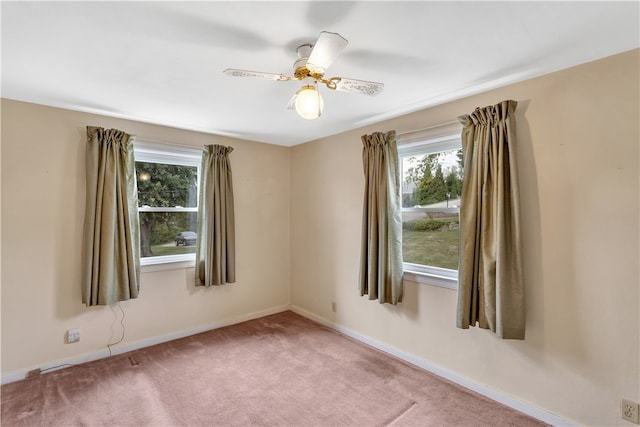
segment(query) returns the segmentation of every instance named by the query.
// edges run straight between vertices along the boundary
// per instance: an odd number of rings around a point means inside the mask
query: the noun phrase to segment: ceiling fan
[[[227,69],[222,72],[228,76],[257,78],[268,80],[282,81],[299,80],[303,82],[302,88],[296,92],[289,102],[287,108],[296,110],[300,116],[306,119],[315,119],[321,115],[323,108],[323,100],[318,90],[318,83],[324,84],[328,89],[357,93],[374,96],[383,91],[384,84],[380,83],[340,77],[324,78],[326,71],[348,43],[340,34],[322,31],[314,44],[302,44],[296,50],[298,57],[293,65],[293,76],[282,74],[259,72],[235,69]]]

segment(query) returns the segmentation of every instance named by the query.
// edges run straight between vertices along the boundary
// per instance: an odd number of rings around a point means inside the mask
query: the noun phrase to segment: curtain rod
[[[395,134],[398,136],[401,136],[419,132],[447,126],[455,124],[460,124],[460,122],[456,120],[454,121],[448,122],[435,125],[424,128],[413,130]]]
[[[144,143],[149,143],[166,146],[176,149],[181,149],[183,148],[187,150],[196,150],[201,149],[206,152],[206,144],[201,146],[194,146],[185,144],[170,142],[151,139],[142,137],[135,135],[131,135],[131,139],[136,139]]]

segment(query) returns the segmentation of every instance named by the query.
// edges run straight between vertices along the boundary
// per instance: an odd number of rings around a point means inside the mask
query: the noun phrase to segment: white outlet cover
[[[72,329],[67,330],[67,343],[79,342],[80,338],[80,329],[76,328]]]
[[[640,424],[639,419],[639,404],[635,402],[626,399],[622,399],[621,407],[622,417],[623,419],[631,422],[636,424]]]

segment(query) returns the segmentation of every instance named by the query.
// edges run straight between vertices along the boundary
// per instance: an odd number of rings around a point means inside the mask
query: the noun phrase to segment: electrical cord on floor
[[[120,322],[120,323],[122,327],[122,334],[119,340],[116,342],[108,344],[107,346],[109,353],[109,357],[112,357],[112,354],[111,347],[120,343],[124,340],[125,336],[125,332],[126,328],[124,322],[125,316],[125,312],[122,307],[120,303],[120,301],[117,302],[119,308],[120,308],[122,315]]]
[[[59,369],[67,367],[80,366],[91,368],[102,363],[98,360],[97,363],[71,364],[67,363],[49,367],[44,369],[36,369],[27,373],[26,379],[37,378],[40,374]],[[119,301],[117,303],[120,310],[122,314],[120,321],[122,328],[122,334],[119,340],[113,343],[109,343],[107,346],[109,353],[109,358],[112,357],[111,347],[120,343],[124,340],[125,336],[125,332],[126,328],[124,322],[126,314]],[[134,361],[132,359],[132,364],[136,365],[138,363]]]

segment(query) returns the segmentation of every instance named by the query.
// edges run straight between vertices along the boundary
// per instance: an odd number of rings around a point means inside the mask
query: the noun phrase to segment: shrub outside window
[[[422,283],[426,283],[453,289],[457,289],[457,280],[459,237],[459,216],[463,169],[460,133],[456,132],[438,136],[428,135],[411,135],[413,138],[399,136],[398,150],[402,176],[403,253],[405,278]]]
[[[142,266],[157,264],[180,263],[179,267],[193,265],[195,258],[196,231],[198,204],[198,187],[200,175],[201,150],[192,148],[134,139],[134,148],[138,194],[138,209],[140,221],[140,254]]]

